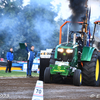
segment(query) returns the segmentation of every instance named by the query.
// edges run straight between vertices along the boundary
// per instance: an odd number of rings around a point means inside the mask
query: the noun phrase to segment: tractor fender
[[[91,58],[93,53],[95,49],[94,47],[83,47],[82,56],[81,57],[81,61],[91,61]]]

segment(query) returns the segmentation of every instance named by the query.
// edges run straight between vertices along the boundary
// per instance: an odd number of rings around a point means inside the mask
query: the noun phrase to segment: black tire
[[[76,86],[80,86],[82,83],[82,73],[80,69],[76,69],[78,70],[75,70],[73,77],[73,84]]]
[[[47,67],[44,72],[44,82],[46,83],[50,83],[51,81],[50,68],[51,67]]]
[[[99,83],[100,83],[100,64],[99,64],[100,63],[100,60],[99,61],[98,52],[96,50],[93,52],[92,58],[91,58],[91,61],[88,62],[84,62],[83,66],[82,75],[83,75],[83,85],[88,85],[88,86],[99,86]],[[97,68],[98,68],[98,69]],[[96,70],[97,69],[97,70]]]
[[[52,82],[51,79],[52,78],[50,74],[50,68],[51,67],[47,67],[44,72],[44,82],[47,83],[51,83]],[[49,65],[50,66],[50,64],[55,64],[54,53],[55,55],[55,49],[53,49],[51,55]]]

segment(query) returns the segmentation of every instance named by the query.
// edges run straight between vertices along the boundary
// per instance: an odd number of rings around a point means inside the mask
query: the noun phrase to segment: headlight
[[[64,52],[64,49],[60,48],[58,48],[59,53],[60,52]]]
[[[73,50],[69,49],[67,49],[66,52],[69,53],[73,53]]]

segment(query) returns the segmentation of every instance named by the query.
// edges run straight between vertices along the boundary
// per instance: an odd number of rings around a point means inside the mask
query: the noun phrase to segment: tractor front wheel
[[[75,70],[73,77],[73,84],[76,86],[80,86],[82,83],[82,74],[80,69],[76,69],[78,70]]]
[[[51,81],[50,68],[51,67],[47,67],[44,72],[44,82],[46,83],[50,83]]]

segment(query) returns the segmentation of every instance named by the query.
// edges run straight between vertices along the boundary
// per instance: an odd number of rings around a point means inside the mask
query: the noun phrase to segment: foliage
[[[59,28],[60,26],[58,21],[58,23],[54,21],[54,19],[56,15],[57,14],[53,12],[51,8],[50,0],[49,1],[43,0],[42,2],[40,1],[34,0],[30,0],[30,4],[23,6],[23,4],[22,0],[13,0],[11,3],[11,0],[1,0],[0,5],[0,21],[1,25],[0,30],[0,56],[6,58],[6,52],[10,50],[8,49],[11,47],[13,47],[14,51],[14,59],[17,60],[21,57],[22,60],[26,60],[27,56],[25,55],[27,55],[25,50],[21,50],[19,46],[19,43],[28,43],[28,47],[30,48],[32,44],[33,45],[35,46],[35,51],[39,51],[42,49],[50,48],[54,48],[58,43],[59,39]],[[2,52],[3,50],[5,54],[2,54]],[[62,19],[61,20],[62,22]]]

